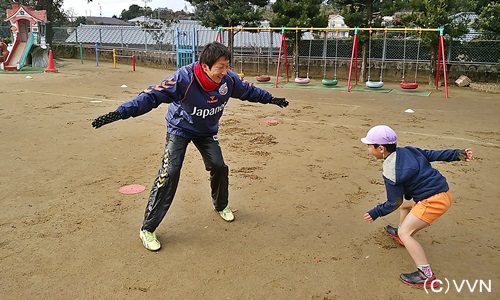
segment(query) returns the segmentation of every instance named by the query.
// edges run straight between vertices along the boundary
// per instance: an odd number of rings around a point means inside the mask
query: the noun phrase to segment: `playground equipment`
[[[371,38],[372,31],[369,31],[369,41],[368,72],[368,79],[366,83],[366,87],[371,88],[381,88],[384,86],[383,79],[383,69],[385,57],[386,41],[387,35],[387,31],[385,31],[384,36],[384,42],[382,56],[382,61],[380,69],[379,81],[371,81],[371,62],[372,36]]]
[[[240,51],[240,72],[238,73],[239,77],[243,79],[245,76],[244,72],[243,71],[243,41],[241,42]]]
[[[407,36],[407,32],[405,29],[404,37],[404,41],[403,60],[403,65],[402,78],[400,83],[400,87],[403,89],[417,89],[418,87],[417,79],[418,71],[418,63],[420,50],[421,36],[421,30],[419,33],[419,37],[417,49],[415,72],[414,82],[406,82],[405,80],[405,76],[406,54],[406,48]]]
[[[446,66],[444,46],[444,30],[442,27],[437,29],[429,28],[363,28],[355,27],[354,30],[353,46],[352,49],[351,61],[349,69],[348,85],[347,89],[349,93],[352,89],[351,82],[353,67],[356,71],[356,84],[357,82],[357,49],[359,40],[357,36],[358,31],[372,31],[377,30],[386,32],[391,31],[399,32],[404,31],[433,32],[439,32],[438,50],[438,54],[436,68],[436,75],[435,86],[437,90],[440,76],[440,69],[442,63],[443,71],[443,75],[445,90],[445,98],[448,98],[448,86]]]
[[[298,66],[296,66],[296,77],[294,80],[295,83],[302,84],[306,84],[310,83],[309,73],[310,69],[311,52],[312,44],[312,37],[311,37],[309,45],[308,57],[307,70],[306,77],[300,77],[298,73]],[[298,30],[296,30],[296,43],[299,43],[298,34]],[[300,57],[300,51],[297,52],[299,53],[296,53],[297,56]],[[311,29],[311,36],[313,32]]]
[[[96,43],[95,46],[95,58],[97,68],[99,65],[99,61],[100,53],[111,53],[112,58],[113,62],[113,68],[116,69],[116,65],[117,61],[121,58],[126,58],[130,59],[130,62],[132,67],[132,71],[136,71],[136,61],[137,63],[136,57],[134,52],[130,55],[125,55],[119,54],[117,53],[117,49],[102,49],[98,43]],[[82,64],[83,62],[83,47],[80,43],[80,58]]]
[[[113,57],[113,68],[117,69],[116,68],[117,57],[118,58],[130,58],[133,72],[134,71],[136,70],[136,57],[134,52],[132,55],[117,55],[116,50],[117,49],[112,49]]]
[[[443,76],[445,88],[445,97],[448,98],[448,92],[447,75],[446,62],[445,58],[444,41],[444,29],[443,27],[439,28],[439,32],[440,36],[439,35],[438,53],[435,84],[437,90],[438,87],[440,74],[440,63],[442,59],[443,72]]]
[[[351,62],[349,68],[349,73],[347,85],[348,92],[352,91],[351,90],[351,76],[353,68],[353,64],[354,65],[355,77],[355,83],[357,86],[358,80],[358,46],[359,42],[358,31],[359,30],[356,26],[354,29],[353,44],[351,56]]]
[[[107,52],[111,53],[114,51],[111,49],[101,49],[98,43],[96,43],[95,46],[95,60],[97,68],[99,65],[99,53],[103,53]]]
[[[355,79],[357,85],[358,77],[358,46],[359,42],[358,33],[360,31],[376,31],[395,32],[414,31],[431,33],[436,32],[439,34],[438,47],[438,55],[436,65],[436,74],[435,85],[436,89],[439,89],[439,81],[441,74],[441,68],[443,68],[443,76],[445,91],[445,98],[448,98],[448,85],[444,44],[444,28],[397,28],[361,28],[357,27],[351,28],[313,28],[286,27],[247,27],[243,28],[239,27],[219,27],[220,30],[235,30],[235,29],[248,31],[257,30],[267,30],[272,31],[281,30],[281,35],[280,50],[279,50],[275,84],[277,88],[282,56],[286,59],[287,75],[287,82],[288,80],[288,65],[286,53],[286,31],[310,30],[323,31],[341,31],[354,32],[353,38],[353,42],[347,85],[347,90],[349,93],[352,89],[351,80]],[[218,34],[216,38],[219,36],[223,36]],[[354,79],[353,77],[353,70],[354,72]]]
[[[260,71],[260,53],[262,49],[260,46],[257,49],[257,73],[260,74],[256,76],[256,80],[259,82],[266,82],[270,81],[271,77],[268,75],[261,74]],[[267,63],[266,74],[268,74],[269,70],[270,59],[271,53],[271,49],[269,48],[267,60]],[[256,32],[259,33],[259,31]]]
[[[220,43],[224,43],[223,36],[223,27],[218,27],[217,30],[215,41]]]
[[[196,56],[197,52],[196,53],[197,45],[197,33],[194,27],[191,31],[182,31],[177,27],[176,36],[176,68],[178,69],[185,65],[187,65],[195,62],[197,58]],[[222,42],[222,29],[220,29],[220,38]]]
[[[285,61],[286,77],[286,81],[288,84],[289,78],[289,66],[287,54],[286,36],[285,29],[283,26],[281,29],[281,34],[280,47],[278,55],[277,64],[276,74],[274,86],[276,88],[278,87],[280,70],[281,60],[283,56]]]
[[[47,15],[46,10],[36,10],[29,6],[22,5],[18,3],[12,3],[11,8],[6,9],[6,21],[10,22],[13,39],[13,47],[9,54],[3,62],[3,68],[7,71],[14,71],[22,69],[30,63],[32,67],[46,67],[48,62],[48,52],[45,40],[45,25],[47,21]]]
[[[326,86],[334,86],[338,84],[337,75],[337,66],[338,46],[338,30],[336,33],[335,38],[336,36],[335,52],[334,79],[327,79],[326,76],[326,63],[327,65],[326,55],[328,51],[328,42],[327,31],[325,31],[325,38],[323,56],[324,62],[324,66],[322,84]]]

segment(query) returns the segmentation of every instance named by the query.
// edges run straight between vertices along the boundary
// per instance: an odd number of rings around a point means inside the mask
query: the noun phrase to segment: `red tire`
[[[418,88],[418,83],[414,82],[413,83],[409,82],[401,82],[400,85],[401,88],[404,89],[414,89]]]

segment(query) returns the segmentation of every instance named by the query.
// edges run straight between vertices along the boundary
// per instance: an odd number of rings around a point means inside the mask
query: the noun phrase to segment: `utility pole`
[[[146,11],[147,5],[147,3],[153,1],[151,0],[143,0],[144,4],[144,14],[145,18],[147,15]]]

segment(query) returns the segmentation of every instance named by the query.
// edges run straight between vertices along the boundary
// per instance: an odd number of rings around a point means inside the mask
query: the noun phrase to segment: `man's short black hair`
[[[199,63],[202,64],[206,64],[210,69],[213,65],[219,58],[224,57],[228,60],[232,59],[231,58],[231,53],[227,47],[221,43],[217,42],[213,42],[206,45],[205,45],[200,54],[199,59]]]
[[[374,144],[372,145],[376,148],[380,146],[382,146],[386,148],[388,152],[390,152],[391,153],[396,151],[397,145],[398,144],[384,144],[382,145],[378,144]]]

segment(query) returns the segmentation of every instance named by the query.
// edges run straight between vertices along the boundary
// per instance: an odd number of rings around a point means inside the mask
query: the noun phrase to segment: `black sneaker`
[[[418,288],[423,288],[424,286],[427,288],[433,287],[437,287],[439,282],[433,281],[437,278],[436,277],[433,273],[432,277],[426,277],[426,276],[421,270],[417,269],[418,270],[412,273],[402,273],[400,276],[401,281],[406,284],[410,286]]]
[[[398,228],[396,227],[390,226],[392,225],[387,225],[385,228],[385,230],[390,237],[392,238],[402,246],[404,246],[404,244],[400,238],[399,239],[398,232]]]

